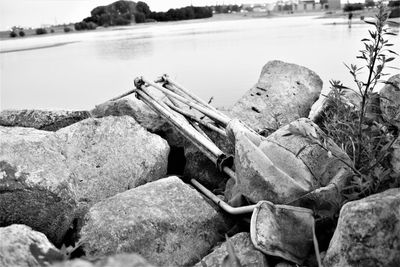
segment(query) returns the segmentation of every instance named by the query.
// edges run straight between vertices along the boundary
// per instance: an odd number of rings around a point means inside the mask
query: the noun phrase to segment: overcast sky
[[[106,5],[116,1],[117,0],[0,0],[0,29],[4,30],[14,25],[29,26],[37,27],[43,24],[53,24],[73,22],[77,22],[90,15],[90,11],[97,6],[102,5]],[[221,0],[142,0],[149,5],[151,10],[156,11],[165,11],[170,8],[181,7],[193,4],[194,5],[210,5],[226,3],[235,3],[239,4],[243,2],[254,2],[254,0],[240,0],[242,1],[228,0],[223,1]]]
[[[117,0],[0,0],[0,30],[9,29],[12,25],[37,27],[43,24],[57,24],[73,22],[77,22],[90,15],[90,11],[96,6],[109,4]],[[172,8],[187,6],[192,4],[199,6],[221,4],[235,4],[260,2],[262,3],[274,1],[275,0],[141,0],[147,3],[152,11],[165,11]]]

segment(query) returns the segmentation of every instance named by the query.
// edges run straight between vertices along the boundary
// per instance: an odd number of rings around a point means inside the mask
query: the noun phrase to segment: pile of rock
[[[0,237],[0,266],[192,266],[222,266],[233,255],[242,266],[294,266],[294,264],[263,253],[254,247],[247,229],[243,230],[232,217],[228,216],[201,194],[174,174],[199,180],[211,190],[225,190],[226,177],[217,171],[214,165],[161,118],[137,99],[125,99],[114,102],[107,102],[90,111],[73,111],[7,110],[0,113]],[[400,189],[396,188],[361,200],[348,203],[341,210],[338,225],[328,249],[322,253],[325,266],[394,266],[400,262]],[[322,81],[315,73],[303,67],[278,61],[271,61],[263,68],[259,81],[226,113],[257,129],[263,130],[266,135],[299,118],[306,117],[322,89]],[[389,102],[381,101],[383,115],[399,128],[399,120],[395,105],[399,103],[399,91],[389,85],[382,91],[383,99],[397,100]],[[394,146],[392,161],[393,169],[400,173],[400,139]],[[212,133],[210,138],[226,151],[232,153],[232,144]],[[80,247],[72,253],[72,257],[84,256],[69,261],[71,249],[64,246],[75,245]],[[311,257],[304,264],[311,266],[316,264]],[[398,85],[400,75],[389,80]],[[227,233],[231,236],[227,242],[225,237]]]

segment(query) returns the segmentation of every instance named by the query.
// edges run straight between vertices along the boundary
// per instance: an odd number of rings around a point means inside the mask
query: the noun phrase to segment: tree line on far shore
[[[166,12],[152,12],[149,7],[145,2],[140,1],[136,3],[131,1],[121,0],[106,6],[98,6],[91,11],[91,16],[84,19],[81,22],[75,23],[75,30],[87,30],[94,29],[98,26],[108,27],[109,26],[117,26],[128,25],[134,22],[139,23],[159,21],[174,21],[192,19],[196,19],[212,17],[214,11],[209,7],[199,7],[191,6],[174,9],[170,9]]]
[[[40,35],[55,32],[53,28],[56,27],[56,33],[62,31],[66,33],[71,32],[74,28],[76,31],[87,30],[93,30],[100,26],[106,27],[111,26],[119,26],[128,25],[133,22],[138,23],[161,21],[174,21],[207,18],[212,17],[214,13],[218,14],[225,13],[232,13],[244,11],[249,12],[260,5],[249,6],[245,7],[236,5],[219,5],[203,7],[189,6],[181,8],[170,9],[166,12],[153,12],[145,2],[140,1],[136,3],[131,1],[120,0],[106,6],[98,6],[91,11],[91,16],[84,19],[80,22],[70,25],[60,25],[49,28],[38,28],[34,30],[33,34]],[[364,4],[358,3],[349,3],[344,5],[343,12],[351,12],[375,7],[375,2],[372,0],[367,0]],[[390,0],[388,6],[391,10],[389,17],[392,18],[400,17],[400,0]],[[13,38],[18,37],[23,37],[27,34],[32,36],[32,31],[25,32],[25,29],[18,27],[13,27],[8,35]],[[289,5],[287,10],[292,10],[293,6]],[[321,0],[321,4],[327,2],[327,0]],[[282,10],[286,10],[285,5]]]

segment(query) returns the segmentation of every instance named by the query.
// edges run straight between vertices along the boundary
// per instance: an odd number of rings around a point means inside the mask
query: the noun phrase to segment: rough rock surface
[[[28,225],[34,229],[44,233],[54,243],[58,245],[68,229],[73,218],[76,207],[76,199],[71,186],[68,181],[70,174],[66,159],[62,154],[60,140],[55,137],[54,133],[28,128],[17,127],[9,128],[0,126],[0,226],[7,226],[15,223]]]
[[[109,101],[101,104],[95,107],[90,113],[93,117],[99,118],[109,116],[123,116],[125,115],[133,117],[138,123],[151,132],[157,132],[166,127],[167,122],[161,117],[152,110],[143,102],[134,97],[130,98],[124,98],[119,100],[113,101]]]
[[[383,119],[390,123],[394,125],[400,130],[400,73],[391,77],[387,82],[392,84],[387,84],[381,89],[380,94],[380,105]]]
[[[49,264],[57,260],[62,260],[62,254],[56,249],[54,245],[50,243],[44,234],[39,232],[33,231],[29,226],[15,224],[7,227],[0,228],[0,266],[27,267],[45,266],[45,264]]]
[[[4,110],[0,112],[0,126],[23,127],[29,127],[42,130],[51,131],[55,131],[59,129],[70,125],[90,117],[90,113],[87,111],[57,111],[35,110]]]
[[[338,224],[324,260],[324,266],[399,266],[400,260],[400,188],[388,190],[382,193],[376,194],[360,200],[351,202],[344,205],[340,213]]]
[[[393,149],[391,157],[391,164],[394,172],[398,174],[400,174],[400,138],[399,136],[393,145],[392,148]]]
[[[276,129],[301,117],[307,117],[312,105],[319,96],[322,88],[322,81],[316,73],[304,67],[297,65],[275,60],[268,62],[263,68],[258,83],[251,89],[237,102],[231,108],[230,114],[238,118],[254,129]]]
[[[229,176],[219,171],[214,163],[209,159],[196,147],[192,144],[187,143],[185,146],[184,152],[186,160],[183,176],[195,179],[200,182],[205,186],[212,189],[219,188],[223,188]],[[228,140],[228,138],[224,137],[219,134],[207,129],[203,129],[213,142],[224,152],[228,155],[234,155],[234,149],[232,145]]]
[[[57,135],[64,143],[64,149],[63,153],[67,160],[76,188],[77,199],[81,202],[96,202],[121,192],[158,179],[165,176],[167,171],[169,147],[166,141],[156,135],[149,133],[132,118],[127,116],[115,117],[111,116],[99,119],[91,118],[57,131]]]
[[[254,247],[252,243],[250,238],[250,234],[244,232],[235,235],[229,239],[240,262],[243,267],[249,266],[250,267],[265,267],[269,266],[266,255],[265,255]],[[222,266],[222,263],[225,257],[229,255],[228,252],[228,242],[226,241],[218,247],[214,249],[214,251],[205,257],[198,263],[194,267],[217,267]]]
[[[195,190],[176,177],[168,177],[116,195],[93,206],[86,216],[86,223],[81,231],[81,238],[85,252],[90,256],[108,255],[116,253],[137,253],[149,260],[151,263],[163,266],[177,266],[193,264],[206,254],[223,236],[223,232],[227,230],[226,219]]]
[[[183,175],[186,177],[195,179],[205,186],[210,189],[220,188],[224,188],[224,184],[225,184],[228,178],[226,174],[220,172],[217,168],[215,164],[209,159],[199,150],[193,145],[189,145],[184,148],[184,153],[186,160],[186,162]]]
[[[52,242],[58,246],[74,218],[82,213],[95,202],[165,176],[167,171],[169,147],[166,141],[156,135],[149,133],[132,118],[127,116],[115,117],[109,117],[98,119],[90,118],[55,132],[42,131],[31,128],[13,127],[0,127],[0,227],[16,223],[26,224],[34,229],[45,233]]]
[[[52,265],[52,267],[155,267],[147,262],[144,258],[137,254],[119,254],[104,258],[93,263],[82,259],[76,259],[69,261],[62,262]]]

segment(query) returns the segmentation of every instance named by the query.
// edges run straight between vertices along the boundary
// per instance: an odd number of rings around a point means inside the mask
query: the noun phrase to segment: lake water
[[[0,42],[1,86],[1,109],[19,108],[68,109],[91,109],[95,105],[133,88],[133,81],[135,77],[143,75],[152,80],[166,72],[172,78],[196,93],[204,99],[214,97],[213,104],[217,106],[229,106],[256,83],[263,65],[270,60],[277,59],[305,66],[317,72],[327,87],[329,79],[337,79],[351,84],[351,77],[343,66],[343,62],[352,63],[357,62],[355,58],[362,47],[360,40],[365,37],[370,26],[365,24],[354,24],[350,30],[343,19],[316,19],[312,17],[286,17],[269,19],[250,19],[231,21],[204,21],[177,23],[154,24],[107,31],[101,31],[15,40],[8,40]],[[29,49],[15,52],[5,52],[15,49]],[[333,21],[340,22],[335,25],[327,25]],[[33,47],[44,47],[40,49],[28,50]],[[399,50],[399,43],[394,49]],[[49,47],[55,44],[60,46]]]

